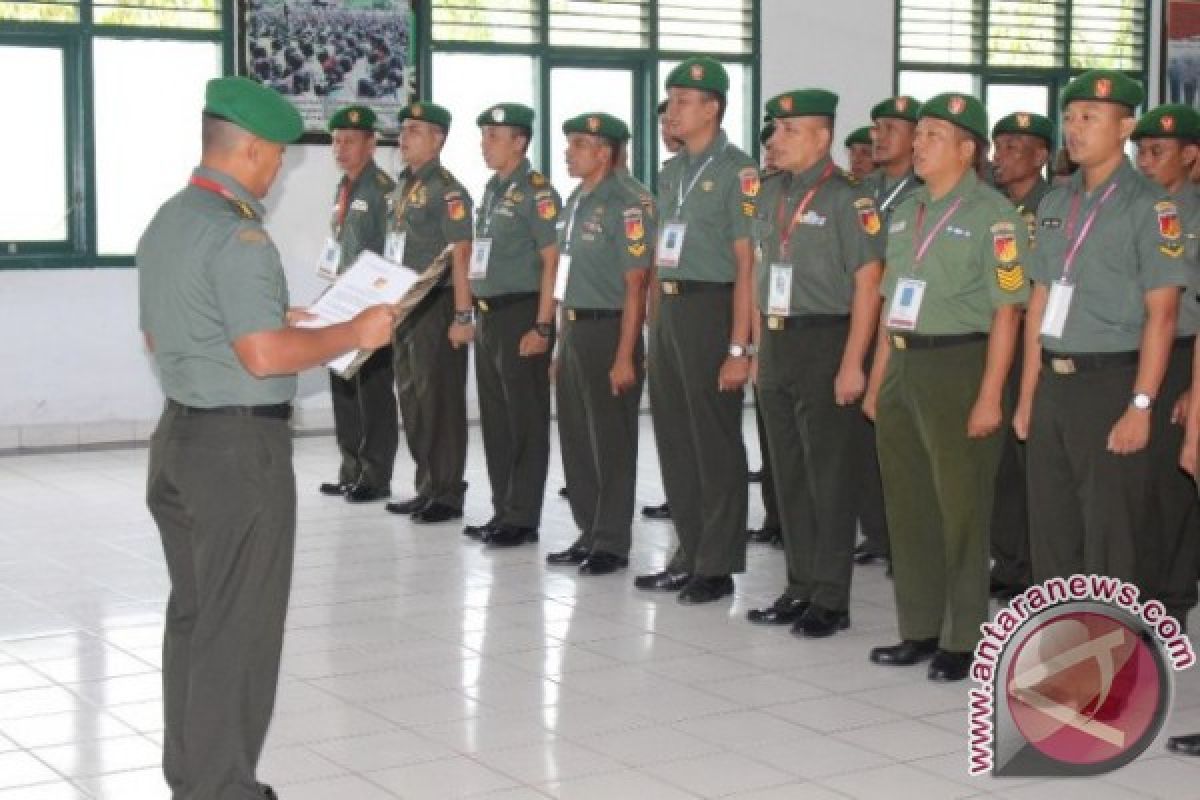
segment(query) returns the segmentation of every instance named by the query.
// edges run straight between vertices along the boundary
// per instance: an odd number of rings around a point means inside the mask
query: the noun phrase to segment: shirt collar
[[[689,170],[697,165],[706,163],[709,158],[724,150],[728,143],[728,138],[723,129],[719,129],[716,136],[706,149],[693,157],[685,148],[682,152],[685,159],[685,165]]]
[[[266,209],[262,202],[232,176],[220,171],[199,164],[194,170],[193,176],[202,177],[215,182],[232,193],[237,199],[244,202],[252,209],[260,220],[265,216]]]
[[[804,188],[814,185],[819,182],[826,169],[832,165],[832,158],[827,154],[816,163],[800,173],[791,175],[792,186]]]
[[[531,169],[531,164],[528,158],[523,158],[510,174],[505,177],[501,177],[498,173],[494,173],[488,182],[487,189],[496,189],[503,185],[515,183],[525,177]]]
[[[432,176],[436,170],[441,168],[440,156],[435,156],[415,171],[410,168],[406,167],[404,174],[410,177],[421,180],[425,180]]]
[[[973,168],[968,168],[964,174],[951,190],[947,194],[935,201],[931,197],[928,185],[922,185],[920,192],[921,202],[930,207],[944,207],[974,190],[979,183],[978,176]]]
[[[1092,197],[1098,197],[1106,191],[1108,186],[1114,182],[1123,182],[1129,185],[1131,177],[1135,179],[1138,174],[1134,169],[1128,158],[1123,156],[1118,166],[1104,183],[1094,188],[1091,193]],[[1084,193],[1084,170],[1080,166],[1070,178],[1071,194]]]
[[[368,178],[373,177],[378,168],[373,159],[368,161],[357,177],[353,181],[349,180],[348,175],[343,174],[342,183],[349,184],[349,193],[353,194]]]

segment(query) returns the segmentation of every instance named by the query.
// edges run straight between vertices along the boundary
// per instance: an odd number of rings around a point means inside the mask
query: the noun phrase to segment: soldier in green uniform
[[[857,179],[862,180],[872,173],[876,168],[873,156],[872,126],[864,126],[854,130],[845,137],[843,144],[846,151],[850,173]]]
[[[1188,283],[1179,211],[1163,190],[1136,172],[1122,151],[1135,126],[1133,111],[1145,96],[1139,83],[1116,71],[1096,70],[1080,75],[1063,90],[1063,135],[1072,160],[1081,166],[1069,183],[1050,192],[1039,206],[1037,244],[1031,271],[1034,287],[1026,322],[1026,348],[1020,400],[1013,423],[1019,436],[1026,438],[1030,535],[1034,581],[1080,573],[1096,573],[1134,582],[1138,577],[1137,540],[1145,534],[1152,415],[1170,415],[1170,403],[1155,408],[1175,336],[1180,288]]]
[[[682,603],[706,603],[733,593],[732,573],[744,571],[748,496],[746,459],[741,427],[743,391],[750,370],[753,253],[750,236],[760,178],[754,160],[730,143],[721,126],[729,80],[724,68],[711,57],[687,58],[667,76],[667,128],[685,147],[663,167],[658,183],[660,222],[656,261],[658,307],[651,330],[653,342],[649,377],[652,416],[665,489],[680,544],[664,571],[638,577],[634,585],[647,590],[678,591]]]
[[[1197,559],[1200,555],[1200,509],[1193,480],[1178,469],[1178,455],[1182,447],[1192,375],[1191,364],[1196,336],[1200,329],[1200,263],[1197,251],[1200,244],[1200,199],[1187,177],[1199,153],[1200,114],[1188,105],[1163,105],[1144,115],[1138,122],[1131,137],[1137,144],[1137,164],[1141,172],[1164,189],[1177,206],[1185,248],[1184,258],[1188,284],[1181,298],[1174,341],[1159,394],[1159,411],[1152,416],[1150,443],[1150,509],[1144,535],[1138,538],[1139,583],[1152,598],[1160,600],[1171,615],[1186,625],[1187,614],[1197,603]]]
[[[320,491],[328,495],[343,495],[346,501],[354,503],[370,502],[390,496],[390,484],[398,442],[398,418],[394,392],[393,351],[390,346],[376,350],[349,380],[329,372],[336,438],[342,458],[337,482],[321,484]],[[376,114],[367,106],[348,106],[337,111],[329,122],[334,158],[344,173],[336,193],[330,236],[323,249],[317,273],[330,280],[353,264],[364,249],[382,255],[388,219],[388,201],[396,183],[374,162]]]
[[[558,258],[556,230],[561,204],[557,193],[542,174],[532,169],[526,154],[532,135],[535,111],[521,104],[501,103],[484,110],[476,120],[481,129],[484,160],[495,172],[487,185],[477,219],[469,275],[478,315],[475,364],[485,456],[492,493],[493,516],[483,525],[466,527],[464,533],[498,546],[510,546],[537,539],[549,456],[550,397],[549,366],[555,331],[553,290]]]
[[[992,595],[1002,599],[1014,596],[1029,586],[1032,579],[1030,565],[1024,446],[1007,425],[998,473],[991,525],[991,546],[992,561],[990,588]],[[1054,145],[1053,125],[1048,118],[1031,112],[1017,112],[1003,117],[994,124],[992,131],[994,150],[993,167],[996,186],[1010,199],[1028,226],[1030,245],[1034,246],[1037,206],[1051,188],[1043,175]],[[1022,359],[1019,349],[1006,384],[1006,408],[1015,407],[1020,381]]]
[[[646,212],[650,196],[633,190],[628,181],[613,172],[630,132],[624,122],[606,113],[588,113],[567,120],[562,127],[568,139],[566,158],[569,174],[581,181],[566,202],[558,244],[562,254],[555,292],[562,309],[563,326],[559,345],[556,390],[560,443],[572,514],[581,534],[569,548],[547,556],[550,565],[578,565],[581,575],[605,575],[627,566],[635,497],[639,405],[644,376],[642,331],[654,232],[653,215]]]
[[[401,127],[400,150],[406,164],[393,199],[385,254],[390,260],[421,273],[449,246],[452,260],[451,277],[430,293],[397,330],[394,346],[397,394],[408,447],[416,465],[415,498],[386,505],[389,512],[409,515],[417,523],[434,523],[461,518],[466,484],[463,480],[466,456],[466,388],[467,348],[474,335],[474,315],[468,276],[472,236],[472,203],[469,194],[439,160],[451,120],[449,112],[433,103],[415,102],[398,112]]]
[[[260,800],[276,794],[256,779],[256,767],[273,710],[294,554],[296,499],[289,420],[297,373],[354,349],[385,346],[397,317],[391,308],[373,307],[348,322],[316,330],[289,327],[302,313],[291,314],[280,256],[262,224],[264,199],[279,169],[285,144],[301,137],[302,118],[279,94],[245,78],[220,78],[207,83],[202,124],[202,158],[187,187],[163,204],[142,236],[137,247],[140,325],[155,362],[167,405],[150,444],[147,504],[159,530],[171,584],[163,647],[163,769],[173,800]]]
[[[878,317],[883,238],[873,199],[851,174],[837,169],[830,156],[837,95],[822,89],[804,89],[777,95],[766,104],[777,125],[770,145],[780,172],[766,179],[757,205],[757,235],[763,257],[757,268],[755,339],[758,345],[757,388],[775,479],[789,489],[780,497],[784,547],[788,561],[787,590],[768,608],[748,611],[748,620],[757,624],[793,624],[793,632],[812,638],[828,636],[849,626],[848,604],[856,533],[857,482],[866,422],[858,405],[866,386],[866,365]]]
[[[977,98],[961,94],[942,94],[922,106],[914,147],[914,167],[925,183],[892,213],[888,238],[881,331],[865,409],[874,418],[891,541],[900,644],[872,649],[871,661],[887,665],[910,665],[933,656],[928,675],[934,681],[965,679],[988,605],[988,530],[1004,423],[1003,390],[1016,347],[1021,306],[1030,292],[1024,270],[1028,249],[1025,223],[1004,196],[980,182],[972,165],[988,134],[986,113]]]

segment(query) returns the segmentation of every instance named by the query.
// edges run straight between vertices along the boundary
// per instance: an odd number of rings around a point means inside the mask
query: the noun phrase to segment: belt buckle
[[[1051,368],[1054,373],[1062,375],[1069,375],[1076,373],[1076,366],[1074,360],[1070,358],[1051,357]]]
[[[679,284],[675,281],[662,281],[661,285],[664,293],[670,295],[675,295],[679,294]]]
[[[484,299],[481,298],[477,300],[478,307],[481,311],[486,312],[491,311],[488,302]]]
[[[767,325],[768,329],[775,331],[783,330],[785,326],[784,318],[779,316],[768,316],[767,321]]]
[[[892,334],[890,338],[893,346],[896,350],[902,351],[907,349],[907,342],[904,336],[897,334]]]
[[[566,312],[567,319],[570,321],[576,321],[577,317],[575,309],[568,309]]]

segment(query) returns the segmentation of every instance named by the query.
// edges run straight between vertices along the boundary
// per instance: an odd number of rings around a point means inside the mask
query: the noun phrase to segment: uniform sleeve
[[[760,175],[756,166],[744,164],[735,174],[734,180],[728,188],[726,213],[730,223],[731,236],[733,240],[752,238],[756,211],[757,200],[761,187]]]
[[[470,196],[461,186],[455,184],[447,187],[443,197],[443,207],[441,217],[442,234],[446,242],[452,244],[471,241],[473,237],[472,227],[473,213],[473,208]]]
[[[1165,286],[1187,286],[1187,269],[1181,219],[1178,208],[1174,202],[1167,199],[1161,199],[1151,205],[1148,213],[1138,214],[1135,220],[1135,240],[1138,258],[1138,271],[1142,292],[1148,292]]]
[[[1007,208],[986,218],[991,221],[989,228],[983,232],[979,257],[986,270],[986,278],[993,308],[1027,303],[1029,295],[1029,281],[1026,270],[1030,255],[1027,224],[1014,208]]]
[[[263,229],[256,224],[243,224],[238,227],[213,257],[209,270],[216,305],[228,340],[232,342],[247,334],[283,327],[287,301],[286,285],[279,253]]]
[[[531,206],[529,212],[530,226],[532,237],[538,250],[557,244],[557,228],[562,212],[562,201],[555,189],[547,184],[535,189],[526,201]]]
[[[845,196],[845,214],[850,218],[843,218],[837,228],[840,248],[843,258],[843,266],[847,273],[854,273],[867,264],[876,261],[881,261],[885,255],[886,237],[882,229],[882,221],[871,196],[859,186]]]
[[[1035,225],[1034,243],[1030,257],[1029,277],[1031,282],[1048,286],[1058,279],[1059,273],[1048,261],[1048,248],[1036,246],[1037,237],[1045,238],[1049,234],[1045,227],[1044,221],[1047,217],[1047,204],[1044,197],[1038,208]]]
[[[620,229],[616,235],[622,272],[650,268],[652,264],[652,248],[650,244],[656,235],[653,221],[635,197],[624,204],[621,211]]]

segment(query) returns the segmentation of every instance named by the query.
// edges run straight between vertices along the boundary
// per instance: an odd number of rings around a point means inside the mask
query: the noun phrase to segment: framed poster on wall
[[[305,121],[305,143],[328,141],[327,122],[337,109],[348,104],[366,104],[378,113],[380,132],[386,135],[397,133],[396,111],[417,96],[419,56],[417,16],[422,0],[240,0],[238,26],[238,72],[279,91],[298,109]]]
[[[1200,108],[1200,0],[1167,0],[1163,17],[1162,58],[1160,81],[1160,98],[1162,103],[1184,103]]]

